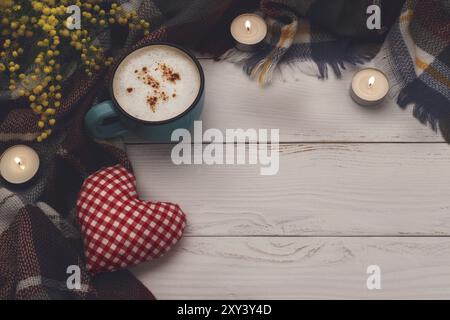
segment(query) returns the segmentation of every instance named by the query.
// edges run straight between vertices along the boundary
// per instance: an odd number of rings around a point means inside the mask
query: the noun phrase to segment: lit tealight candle
[[[371,68],[367,68],[359,71],[353,76],[351,88],[351,96],[355,102],[361,105],[366,106],[373,106],[378,104],[385,98],[389,91],[389,82],[385,74],[377,69]]]
[[[32,179],[38,171],[40,163],[39,157],[35,150],[25,145],[16,145],[7,149],[2,155],[0,159],[0,175],[8,182],[14,184],[22,184]]]
[[[251,51],[255,49],[265,38],[267,34],[267,25],[263,18],[256,14],[242,14],[234,19],[231,25],[231,36],[235,39],[237,48],[244,51]]]

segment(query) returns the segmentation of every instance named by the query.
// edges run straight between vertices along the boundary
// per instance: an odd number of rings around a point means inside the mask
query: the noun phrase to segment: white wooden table
[[[355,104],[347,93],[353,69],[348,70],[342,79],[321,80],[300,74],[284,79],[279,78],[269,87],[262,89],[235,65],[204,59],[202,63],[206,77],[206,105],[202,117],[204,129],[255,128],[280,128],[280,170],[276,176],[260,176],[258,166],[246,165],[211,166],[205,165],[173,165],[170,158],[171,145],[151,144],[135,139],[127,139],[127,149],[136,173],[140,196],[145,199],[178,202],[189,218],[185,236],[175,249],[162,259],[137,266],[132,270],[159,299],[266,298],[450,298],[450,148],[440,136],[416,121],[409,110],[403,111],[390,100],[378,111],[369,111]],[[381,269],[381,290],[368,290],[366,286],[368,265],[378,265]]]

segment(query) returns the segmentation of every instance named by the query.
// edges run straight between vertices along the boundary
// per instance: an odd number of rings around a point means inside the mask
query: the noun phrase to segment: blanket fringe
[[[242,64],[251,57],[251,53],[247,52],[241,51],[235,48],[232,48],[227,51],[221,56],[217,59],[227,61],[236,64]]]
[[[218,59],[242,66],[245,72],[251,77],[258,80],[262,85],[269,83],[279,74],[283,80],[290,79],[295,79],[295,73],[300,72],[306,75],[325,79],[329,77],[329,72],[330,68],[337,77],[341,77],[342,71],[346,69],[346,64],[354,65],[363,64],[370,60],[372,57],[365,54],[359,55],[347,55],[340,60],[333,59],[334,61],[329,60],[320,61],[316,61],[312,59],[289,59],[289,61],[283,61],[277,64],[270,63],[265,59],[259,59],[260,55],[257,56],[253,53],[243,52],[234,48],[229,50]]]
[[[272,63],[270,56],[268,59],[262,60],[255,65],[250,71],[250,77],[257,80],[260,85],[263,86],[271,82],[273,78],[275,69],[276,68],[276,64]]]

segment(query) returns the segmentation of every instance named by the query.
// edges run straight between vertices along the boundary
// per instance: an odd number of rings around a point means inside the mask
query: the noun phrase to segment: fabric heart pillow
[[[93,274],[106,271],[112,271],[141,263],[161,256],[173,247],[176,242],[181,238],[186,224],[186,217],[178,205],[164,202],[148,202],[140,200],[137,194],[135,177],[122,166],[118,165],[103,169],[89,176],[83,184],[77,202],[77,215],[84,238],[84,246],[87,268]]]

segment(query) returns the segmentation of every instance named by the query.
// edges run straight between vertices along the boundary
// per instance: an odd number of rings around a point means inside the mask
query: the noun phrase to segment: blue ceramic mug
[[[191,129],[194,121],[199,119],[204,103],[204,89],[205,85],[204,74],[201,66],[195,56],[185,49],[173,44],[164,43],[158,42],[138,48],[130,54],[123,57],[116,65],[113,71],[113,75],[109,84],[109,88],[111,100],[105,101],[92,107],[87,113],[85,117],[85,126],[94,138],[105,139],[121,136],[131,132],[146,139],[157,142],[169,142],[173,131],[180,128]],[[172,49],[179,50],[190,58],[198,70],[200,81],[200,87],[197,95],[193,103],[182,112],[169,119],[158,121],[144,120],[132,115],[128,112],[118,103],[113,90],[114,75],[119,67],[126,57],[134,52],[149,46],[167,46]],[[149,106],[141,106],[144,108]]]

